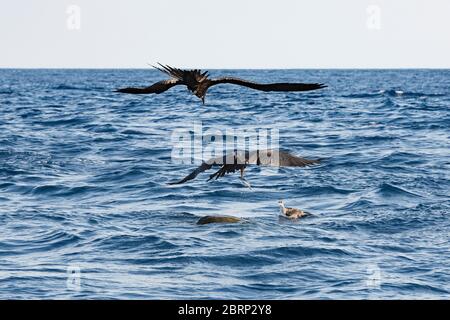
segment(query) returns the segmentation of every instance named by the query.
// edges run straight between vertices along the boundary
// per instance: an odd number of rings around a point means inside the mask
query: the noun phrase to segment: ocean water
[[[135,96],[113,93],[115,88],[131,85],[146,85],[165,77],[154,70],[8,70],[0,70],[0,298],[66,299],[184,299],[188,298],[307,299],[450,298],[450,70],[211,70],[212,76],[235,75],[262,82],[277,81],[325,82],[329,88],[309,93],[265,93],[230,85],[217,86],[210,90],[204,106],[182,86],[160,95]],[[273,170],[249,168],[245,174],[253,189],[241,184],[237,173],[209,183],[207,173],[184,185],[171,186],[166,183],[186,176],[196,165],[172,162],[172,134],[176,128],[192,126],[200,121],[204,128],[224,128],[268,127],[279,129],[280,147],[300,156],[326,159],[316,167]],[[286,221],[278,217],[278,199],[284,199],[287,205],[311,211],[314,217],[298,221]],[[195,225],[202,215],[226,214],[247,218],[245,223],[222,225]]]

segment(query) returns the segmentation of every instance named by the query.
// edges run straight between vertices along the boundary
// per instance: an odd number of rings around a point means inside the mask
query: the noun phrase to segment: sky
[[[392,68],[450,68],[450,0],[294,0],[229,0],[225,1],[193,0],[28,0],[5,1],[0,2],[0,68],[146,68],[157,62],[188,68]]]

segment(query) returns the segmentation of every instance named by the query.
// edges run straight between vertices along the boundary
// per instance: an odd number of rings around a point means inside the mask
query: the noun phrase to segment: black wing
[[[307,159],[295,156],[283,151],[279,151],[278,155],[279,159],[271,159],[271,157],[276,157],[273,151],[265,150],[261,151],[257,150],[250,153],[245,153],[238,156],[234,155],[234,163],[224,163],[218,171],[210,175],[209,180],[221,178],[227,174],[233,173],[239,170],[244,169],[249,165],[266,166],[291,167],[303,167],[321,163],[321,159]]]
[[[232,77],[225,77],[211,80],[210,86],[221,84],[234,84],[244,86],[252,89],[269,92],[270,91],[286,92],[289,91],[307,91],[320,89],[326,87],[326,85],[319,83],[277,83],[263,84]]]
[[[178,85],[183,83],[179,80],[175,79],[169,79],[171,80],[166,80],[160,81],[148,87],[142,88],[134,88],[132,87],[124,88],[116,90],[116,92],[132,94],[151,94],[153,93],[158,94],[166,91],[174,86]]]
[[[321,163],[321,159],[307,159],[295,156],[287,152],[281,151],[279,153],[279,161],[280,166],[289,167],[302,167],[309,166]]]
[[[187,176],[181,180],[168,183],[169,185],[182,184],[197,177],[201,173],[212,168],[214,166],[220,166],[220,169],[216,172],[210,175],[208,180],[217,179],[226,175],[227,174],[236,172],[238,170],[244,169],[249,165],[288,167],[301,167],[308,166],[320,163],[322,159],[307,159],[298,157],[284,151],[264,150],[257,150],[250,153],[246,151],[239,154],[236,152],[225,155],[221,157],[211,159],[206,162],[204,162]],[[272,154],[275,152],[279,152],[279,154]]]
[[[321,163],[321,159],[307,159],[299,157],[293,155],[288,152],[276,149],[266,149],[264,150],[256,150],[249,153],[248,159],[248,163],[254,165],[262,166],[283,167],[303,167]]]
[[[222,177],[226,174],[233,173],[237,171],[238,170],[244,169],[246,166],[245,164],[240,164],[234,163],[236,164],[224,164],[218,171],[213,174],[211,174],[208,180],[209,181],[215,178],[216,180],[221,177]]]
[[[214,164],[210,164],[203,162],[200,166],[193,171],[187,176],[186,177],[179,181],[167,183],[170,185],[181,184],[193,179],[199,174],[205,171],[210,169]]]
[[[235,171],[245,167],[244,163],[241,158],[237,157],[235,153],[231,153],[219,157],[210,159],[206,162],[204,162],[187,176],[179,181],[169,183],[170,185],[181,184],[193,179],[197,177],[197,175],[205,171],[210,169],[214,166],[218,166],[222,167],[216,172],[209,177],[208,181],[214,178],[218,179],[228,173],[234,173]]]

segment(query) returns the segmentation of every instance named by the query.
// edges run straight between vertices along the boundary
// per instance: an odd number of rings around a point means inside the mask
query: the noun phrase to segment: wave
[[[439,296],[442,298],[449,295],[450,291],[441,285],[431,285],[423,283],[411,282],[407,283],[388,283],[383,285],[383,289],[387,290],[389,289],[397,291],[409,292],[409,299],[416,299],[418,295],[424,296],[428,299],[434,299],[434,297]]]
[[[287,246],[285,247],[281,247],[261,250],[253,251],[251,255],[261,255],[265,256],[285,258],[289,257],[304,256],[321,256],[325,255],[338,256],[347,256],[352,255],[345,250],[337,248],[312,247],[296,246]]]
[[[140,177],[145,177],[147,173],[144,169],[145,168],[130,168],[130,169],[123,171],[112,171],[104,174],[98,175],[97,175],[91,179],[90,178],[90,182],[96,184],[106,182],[118,182],[123,181],[121,182],[130,181],[135,181]]]
[[[145,248],[150,248],[153,250],[167,250],[177,248],[178,246],[157,236],[151,235],[133,235],[123,234],[121,235],[116,235],[105,238],[99,239],[94,241],[96,248],[121,251],[126,250],[136,251],[141,250]]]
[[[387,183],[382,183],[379,187],[375,189],[375,193],[382,196],[383,197],[397,197],[399,196],[411,198],[424,198],[420,195],[394,185]]]
[[[371,98],[375,98],[380,96],[383,94],[380,92],[375,92],[373,93],[362,93],[346,94],[342,95],[342,97],[347,98],[354,98],[358,99]]]
[[[71,118],[52,120],[41,120],[33,121],[37,124],[43,125],[46,126],[55,126],[74,125],[83,124],[88,122],[91,120],[90,119],[86,117],[82,117],[76,116]]]
[[[102,191],[104,189],[94,186],[81,186],[69,187],[62,185],[41,185],[43,186],[38,186],[31,189],[30,194],[38,196],[46,196],[65,197],[78,196],[87,194],[91,196],[96,192]]]
[[[380,90],[380,94],[391,97],[394,97],[405,96],[405,92],[402,90],[389,89],[387,90]]]
[[[351,210],[359,210],[366,209],[372,207],[373,207],[374,203],[368,199],[359,198],[359,199],[353,201],[349,203],[347,203],[343,206],[338,209],[346,211]]]
[[[50,89],[57,90],[69,90],[88,91],[107,91],[107,89],[101,87],[97,87],[93,86],[94,87],[79,86],[64,84],[61,84],[54,86]]]
[[[445,94],[441,93],[432,93],[418,92],[408,91],[389,89],[391,90],[382,90],[381,93],[388,96],[393,97],[405,97],[410,98],[429,97],[441,97],[446,96]]]
[[[62,231],[49,231],[43,233],[35,234],[28,238],[5,241],[0,244],[0,256],[18,255],[22,254],[51,251],[66,246],[71,246],[79,242],[82,238],[73,234]]]
[[[110,124],[87,124],[83,127],[85,128],[91,132],[100,133],[113,133],[118,131],[116,127]]]
[[[442,97],[447,95],[443,93],[430,93],[420,92],[406,91],[399,89],[387,89],[385,90],[381,90],[374,92],[367,92],[347,94],[342,95],[342,97],[347,98],[365,99],[366,98],[375,98],[383,96],[390,97],[404,97],[409,98],[432,97]]]
[[[215,265],[219,266],[236,267],[243,267],[251,265],[265,266],[269,265],[273,265],[277,263],[277,262],[274,258],[270,257],[259,256],[254,254],[226,254],[218,256],[198,256],[193,259],[198,261],[202,263],[206,263]]]
[[[304,195],[323,195],[336,194],[345,195],[350,194],[356,191],[356,190],[340,188],[333,186],[307,186],[309,187],[301,188],[303,189],[299,192]]]
[[[410,152],[405,152],[395,151],[385,156],[384,156],[378,160],[381,163],[392,166],[392,165],[397,164],[397,165],[404,164],[410,166],[415,166],[420,165],[426,163],[426,160],[422,155]]]
[[[126,135],[148,135],[148,133],[142,131],[136,130],[129,129],[125,130],[119,133]]]

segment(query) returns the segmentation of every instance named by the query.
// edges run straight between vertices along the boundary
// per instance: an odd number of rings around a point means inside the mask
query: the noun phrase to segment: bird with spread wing
[[[319,83],[275,83],[263,84],[232,77],[224,77],[213,79],[208,78],[208,71],[203,72],[199,69],[189,70],[184,70],[160,64],[159,67],[153,67],[155,68],[171,77],[170,79],[157,82],[150,86],[142,88],[127,87],[127,88],[118,89],[117,92],[132,94],[159,94],[177,85],[186,85],[190,91],[205,103],[205,97],[208,89],[214,85],[223,84],[233,84],[242,86],[257,90],[268,92],[271,91],[279,92],[296,91],[308,91],[320,89],[326,87],[326,85]]]
[[[174,182],[170,182],[171,185],[180,184],[184,183],[195,178],[201,173],[214,167],[220,167],[218,171],[210,175],[208,180],[217,179],[231,173],[238,171],[240,171],[240,179],[250,188],[250,184],[244,179],[244,170],[250,165],[280,167],[302,167],[309,166],[320,163],[321,159],[315,159],[315,160],[298,157],[289,153],[288,152],[276,149],[267,149],[265,150],[257,150],[251,151],[235,150],[232,152],[223,156],[210,159],[203,163],[183,179]]]

